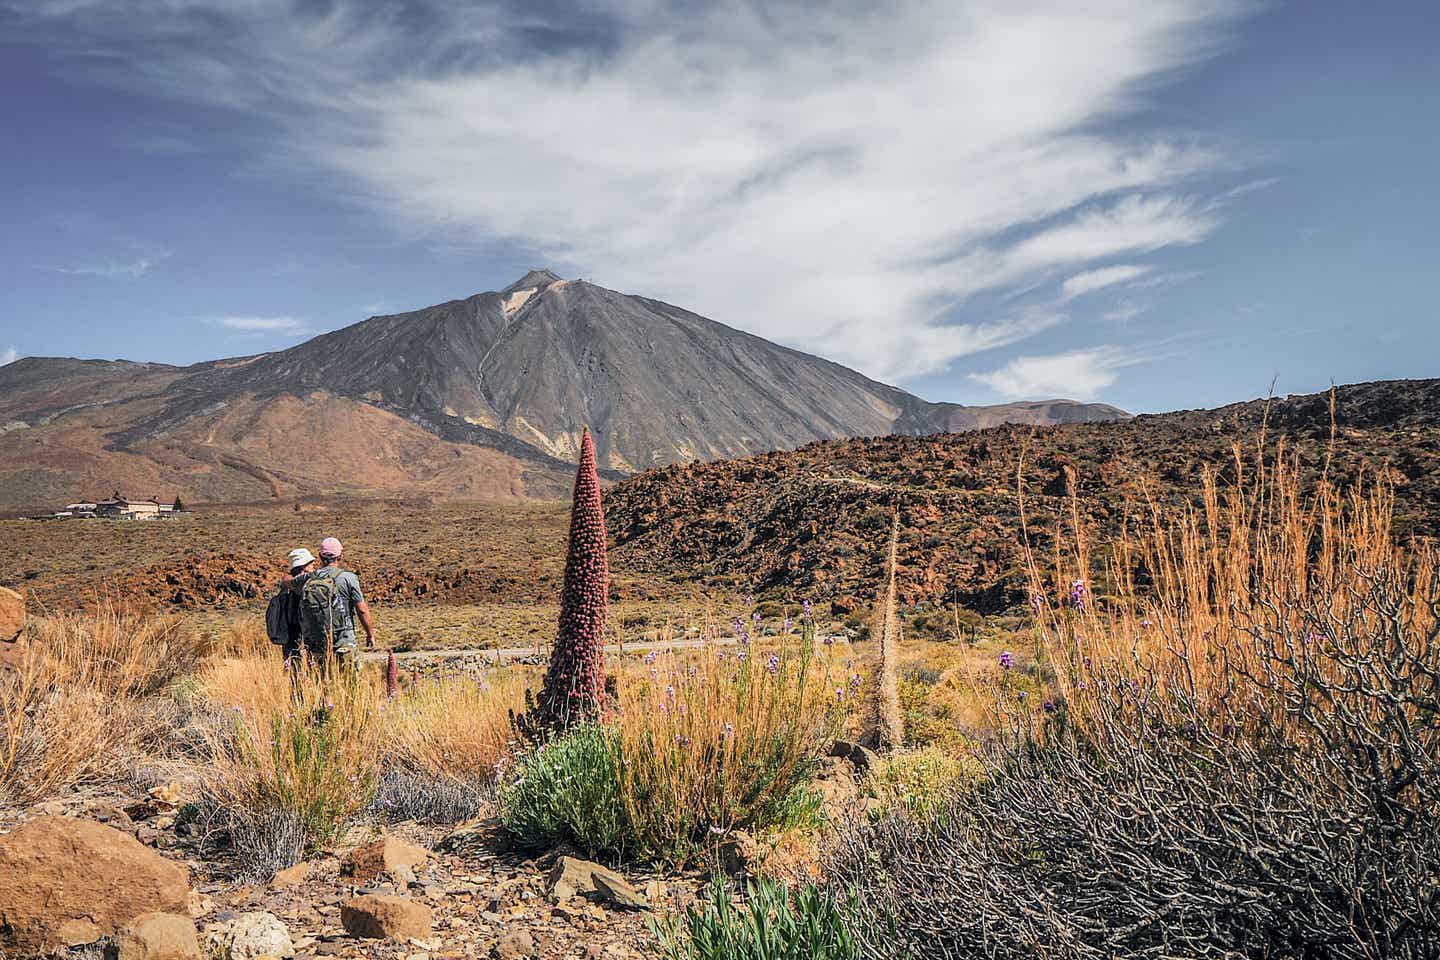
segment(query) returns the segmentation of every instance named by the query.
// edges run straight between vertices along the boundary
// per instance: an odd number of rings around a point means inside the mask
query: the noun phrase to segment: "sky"
[[[506,286],[534,266],[674,303],[738,328],[838,361],[931,399],[975,404],[1055,397],[1107,401],[1135,412],[1201,407],[1372,379],[1439,376],[1440,169],[1440,6],[1432,2],[1242,2],[1234,0],[956,0],[877,3],[493,0],[0,0],[0,359],[64,355],[182,363],[282,349],[325,330]]]

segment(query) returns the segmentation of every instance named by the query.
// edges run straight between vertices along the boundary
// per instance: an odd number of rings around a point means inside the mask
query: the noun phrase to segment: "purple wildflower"
[[[771,653],[768,659],[766,668],[772,675],[778,672],[780,661],[778,654]]]
[[[999,656],[999,664],[1002,669],[1007,671],[1013,668],[1015,662],[1013,654],[1009,651],[1003,651]]]
[[[1083,579],[1077,579],[1072,583],[1070,596],[1073,605],[1079,610],[1083,610],[1085,606],[1086,594],[1086,587]]]

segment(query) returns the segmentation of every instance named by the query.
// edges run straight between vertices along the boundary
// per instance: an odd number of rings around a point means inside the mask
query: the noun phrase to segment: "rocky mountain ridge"
[[[970,429],[1006,421],[1052,423],[1125,417],[1116,407],[1060,401],[977,407],[928,402],[835,363],[766,341],[669,304],[536,270],[503,289],[400,314],[376,316],[281,351],[182,366],[30,357],[0,369],[0,476],[8,480],[0,507],[37,504],[116,487],[183,492],[193,501],[278,497],[321,492],[489,497],[547,497],[563,494],[582,429],[592,428],[602,466],[612,479],[667,463],[746,456],[829,438]]]
[[[663,574],[682,570],[706,583],[792,600],[832,601],[840,614],[865,605],[880,577],[891,510],[901,514],[899,591],[907,605],[995,612],[1024,601],[1024,551],[1027,540],[1041,558],[1049,556],[1057,529],[1069,528],[1072,501],[1083,523],[1096,532],[1114,534],[1122,520],[1142,524],[1152,503],[1164,509],[1195,503],[1204,470],[1226,484],[1234,481],[1236,448],[1251,464],[1262,441],[1270,458],[1283,447],[1311,480],[1324,469],[1341,485],[1384,475],[1395,485],[1397,530],[1403,535],[1440,536],[1440,379],[1364,383],[1339,387],[1334,391],[1334,437],[1329,393],[1249,401],[1215,409],[1138,416],[1127,421],[1043,427],[1007,425],[972,432],[827,441],[744,459],[668,466],[638,475],[614,487],[607,495],[607,522],[617,544],[617,562]]]

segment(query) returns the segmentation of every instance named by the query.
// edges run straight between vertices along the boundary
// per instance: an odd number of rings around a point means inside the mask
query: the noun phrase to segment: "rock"
[[[429,907],[417,901],[404,897],[384,895],[366,895],[347,900],[341,907],[341,921],[345,930],[354,937],[372,939],[387,939],[403,941],[410,939],[428,939],[432,936],[433,915]]]
[[[646,897],[627,882],[606,871],[593,873],[593,881],[597,892],[608,902],[625,909],[646,910],[650,905]]]
[[[149,913],[133,920],[120,929],[116,937],[119,960],[201,960],[202,955],[194,922],[187,916],[165,913]]]
[[[548,877],[547,884],[550,894],[555,901],[562,902],[580,894],[594,894],[600,899],[631,909],[647,909],[649,904],[645,897],[619,874],[599,864],[563,855],[557,860]]]
[[[0,642],[11,643],[17,642],[24,630],[26,619],[25,601],[22,595],[8,588],[0,587]]]
[[[414,878],[414,870],[430,858],[429,851],[397,838],[386,835],[354,849],[342,861],[341,874],[362,883],[372,882],[382,875],[386,875],[405,885]]]
[[[857,743],[841,740],[837,740],[832,746],[829,756],[849,759],[853,765],[857,774],[861,776],[879,768],[880,759],[876,753],[868,748]]]
[[[736,830],[731,832],[719,846],[718,855],[721,869],[727,874],[733,876],[753,875],[759,860],[759,845],[753,836],[743,831]]]
[[[518,930],[506,934],[499,941],[492,950],[492,956],[500,960],[521,960],[538,955],[538,947],[534,938],[528,931]]]
[[[21,953],[59,945],[76,945],[115,935],[124,924],[151,912],[184,913],[190,888],[187,869],[146,848],[126,833],[93,821],[42,815],[0,839],[0,949]]]
[[[218,926],[207,929],[207,941],[216,947],[213,952],[230,960],[256,960],[263,957],[289,958],[295,956],[295,949],[287,927],[280,919],[268,912],[256,911],[244,913]]]
[[[314,868],[314,864],[307,862],[302,862],[277,872],[271,882],[271,889],[285,889],[303,884],[309,877]]]

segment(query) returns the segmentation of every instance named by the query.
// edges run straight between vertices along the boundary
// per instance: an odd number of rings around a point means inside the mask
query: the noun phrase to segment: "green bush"
[[[521,761],[514,779],[501,784],[499,798],[502,827],[507,837],[518,847],[529,849],[548,849],[563,841],[571,842],[591,853],[621,853],[628,845],[630,831],[624,819],[620,791],[618,742],[612,733],[599,725],[585,725],[543,745]]]
[[[858,945],[846,927],[844,910],[834,899],[808,884],[791,893],[778,881],[762,878],[746,886],[746,905],[738,905],[725,877],[716,875],[707,886],[703,898],[686,908],[682,915],[651,922],[651,931],[665,960],[856,960],[859,955]]]

